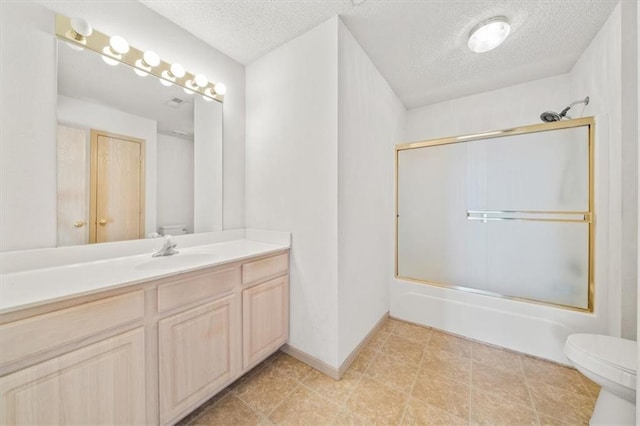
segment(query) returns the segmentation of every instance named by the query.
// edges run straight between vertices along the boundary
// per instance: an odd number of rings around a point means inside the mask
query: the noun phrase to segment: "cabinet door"
[[[232,295],[166,318],[159,322],[160,368],[160,417],[163,424],[173,421],[201,403],[234,378],[239,369],[240,320],[239,307],[239,299],[237,295]]]
[[[288,277],[284,276],[243,290],[243,361],[245,370],[258,362],[285,343],[288,337]]]
[[[0,388],[2,397],[0,409],[0,424],[128,424],[145,424],[144,331],[140,328],[69,353],[11,374],[0,379]]]

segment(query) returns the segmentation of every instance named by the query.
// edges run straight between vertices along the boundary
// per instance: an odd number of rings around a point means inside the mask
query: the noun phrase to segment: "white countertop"
[[[177,255],[153,258],[150,254],[144,254],[50,267],[17,272],[0,275],[0,314],[75,297],[81,296],[161,278],[282,250],[289,249],[289,245],[275,244],[243,239],[197,246],[180,249]]]

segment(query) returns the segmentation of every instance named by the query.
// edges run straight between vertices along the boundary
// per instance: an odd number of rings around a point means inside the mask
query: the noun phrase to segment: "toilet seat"
[[[637,345],[635,341],[610,336],[587,334],[575,334],[568,337],[565,347],[565,355],[577,366],[581,367],[618,384],[634,390],[636,389],[637,356]]]

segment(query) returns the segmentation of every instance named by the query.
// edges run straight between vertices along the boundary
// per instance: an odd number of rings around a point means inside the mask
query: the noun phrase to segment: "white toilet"
[[[586,334],[575,334],[568,337],[564,348],[564,353],[577,370],[593,381],[602,386],[590,421],[590,425],[635,425],[636,380],[637,362],[638,355],[636,341],[602,335]]]

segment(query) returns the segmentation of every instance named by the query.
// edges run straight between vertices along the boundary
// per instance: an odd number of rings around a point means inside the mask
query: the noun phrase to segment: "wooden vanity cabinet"
[[[285,343],[288,337],[288,284],[286,275],[244,290],[242,294],[243,302],[243,368],[246,370],[251,368],[276,350]]]
[[[232,294],[226,297],[210,302],[160,320],[159,325],[159,373],[160,395],[160,422],[164,424],[197,406],[203,400],[220,390],[240,372],[240,303],[238,294]]]
[[[243,314],[243,368],[247,371],[276,350],[286,342],[288,338],[289,293],[288,288],[288,254],[282,254],[257,261],[246,263],[242,266],[242,274],[243,288],[242,292]]]
[[[0,424],[139,424],[145,422],[145,331],[141,325],[144,314],[144,296],[142,291],[132,291],[127,293],[51,310],[46,307],[26,310],[25,317],[12,320],[13,313],[0,316]]]
[[[0,315],[0,424],[174,424],[279,348],[288,339],[288,249],[279,252],[137,284],[127,287]]]

